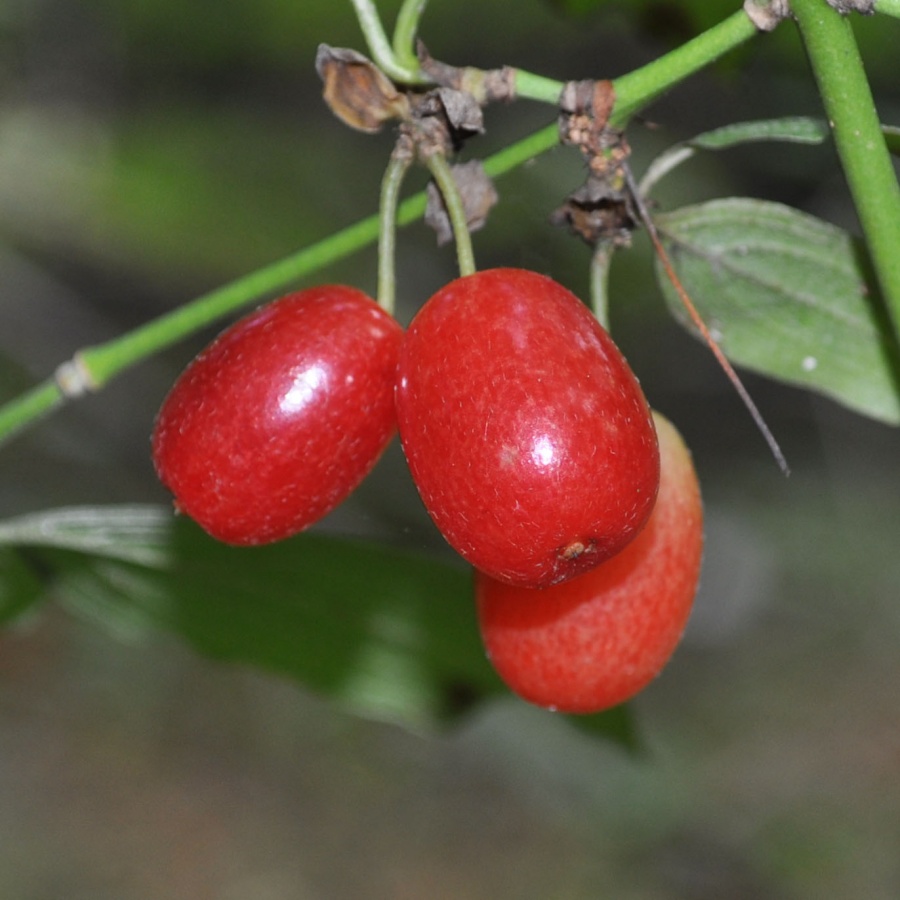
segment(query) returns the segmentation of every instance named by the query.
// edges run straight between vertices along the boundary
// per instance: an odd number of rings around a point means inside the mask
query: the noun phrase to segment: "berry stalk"
[[[458,269],[461,276],[472,275],[476,270],[474,255],[464,204],[450,166],[442,153],[427,155],[425,162],[439,189],[450,220],[457,252]]]
[[[382,180],[379,211],[380,225],[378,237],[378,273],[377,300],[380,306],[392,316],[394,312],[396,287],[395,268],[397,213],[400,188],[414,157],[404,142],[399,142],[396,146]]]

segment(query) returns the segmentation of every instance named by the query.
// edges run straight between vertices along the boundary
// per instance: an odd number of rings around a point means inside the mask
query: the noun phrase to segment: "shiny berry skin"
[[[401,348],[396,398],[399,433],[408,464],[427,511],[452,547],[475,567],[502,581],[533,587],[558,583],[588,570],[624,547],[645,524],[655,499],[659,477],[658,446],[650,411],[639,385],[618,348],[584,304],[554,280],[526,270],[494,268],[455,280],[436,293],[414,317]]]
[[[481,635],[489,658],[502,679],[516,694],[536,705],[569,713],[591,713],[605,710],[633,697],[659,673],[676,648],[691,610],[699,580],[703,542],[702,504],[696,473],[689,453],[675,428],[661,416],[656,417],[662,463],[659,496],[648,523],[635,540],[621,552],[583,576],[540,591],[512,587],[476,573],[476,598]]]
[[[301,531],[329,513],[353,491],[375,464],[395,431],[393,389],[402,327],[370,298],[352,287],[335,285],[317,287],[291,294],[258,309],[226,330],[187,367],[167,396],[158,414],[152,438],[153,458],[159,477],[175,496],[176,506],[215,537],[230,544],[249,545],[274,542]]]

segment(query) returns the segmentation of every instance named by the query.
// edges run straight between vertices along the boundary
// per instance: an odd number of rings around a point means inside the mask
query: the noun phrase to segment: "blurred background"
[[[632,704],[638,749],[632,752],[507,696],[479,706],[450,728],[417,732],[352,714],[299,684],[254,669],[209,661],[169,634],[89,620],[64,604],[45,604],[0,631],[0,896],[23,900],[418,898],[620,899],[900,897],[900,490],[900,433],[809,394],[748,375],[746,382],[793,466],[786,480],[710,354],[669,320],[654,280],[648,241],[640,234],[612,272],[612,329],[654,405],[676,422],[694,452],[706,500],[708,541],[702,590],[683,645],[664,674]],[[80,347],[103,342],[222,283],[274,261],[374,211],[392,136],[351,133],[326,112],[313,63],[318,42],[365,50],[350,4],[323,0],[180,2],[169,0],[14,0],[0,10],[0,392],[5,400],[46,376]],[[421,29],[432,55],[455,64],[516,65],[554,78],[615,77],[646,63],[734,11],[732,2],[484,2],[432,0]],[[175,376],[221,324],[132,369],[99,393],[69,406],[2,448],[1,518],[63,505],[169,501],[153,475],[148,441],[154,413]],[[743,119],[821,113],[796,30],[787,22],[661,98],[629,131],[637,174],[663,147],[704,130]],[[831,147],[757,146],[693,160],[661,185],[655,198],[661,209],[729,194],[778,199],[854,231],[858,227]],[[578,155],[559,149],[499,181],[500,205],[474,243],[479,264],[533,267],[586,294],[588,249],[548,223],[549,214],[584,177]],[[424,514],[394,445],[361,491],[322,525],[323,531],[397,541],[446,555]],[[399,303],[403,320],[454,274],[455,256],[418,223],[399,236]],[[854,21],[884,122],[900,123],[896,54],[900,22],[875,17]],[[487,110],[488,133],[468,148],[480,158],[554,119],[552,109],[526,101]],[[314,276],[375,289],[372,248]],[[399,2],[378,3],[390,24]]]

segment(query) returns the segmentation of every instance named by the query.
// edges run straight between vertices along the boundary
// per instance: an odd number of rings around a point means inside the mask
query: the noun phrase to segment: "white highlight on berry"
[[[551,465],[554,461],[554,449],[552,441],[548,436],[544,435],[539,437],[535,442],[531,451],[531,456],[534,463],[539,466],[544,467]]]
[[[325,382],[327,376],[325,370],[320,366],[314,365],[297,373],[292,384],[279,402],[279,409],[286,414],[294,414],[298,412],[311,401],[317,391]]]

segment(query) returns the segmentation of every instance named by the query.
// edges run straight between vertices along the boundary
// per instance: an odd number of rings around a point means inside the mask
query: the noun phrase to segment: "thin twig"
[[[690,318],[738,394],[765,440],[782,473],[786,476],[790,474],[790,469],[781,448],[759,409],[735,370],[714,338],[679,278],[663,245],[656,227],[648,211],[632,175],[630,168],[626,163],[623,167],[628,188],[631,193],[635,208],[649,236],[666,274],[676,291]]]

